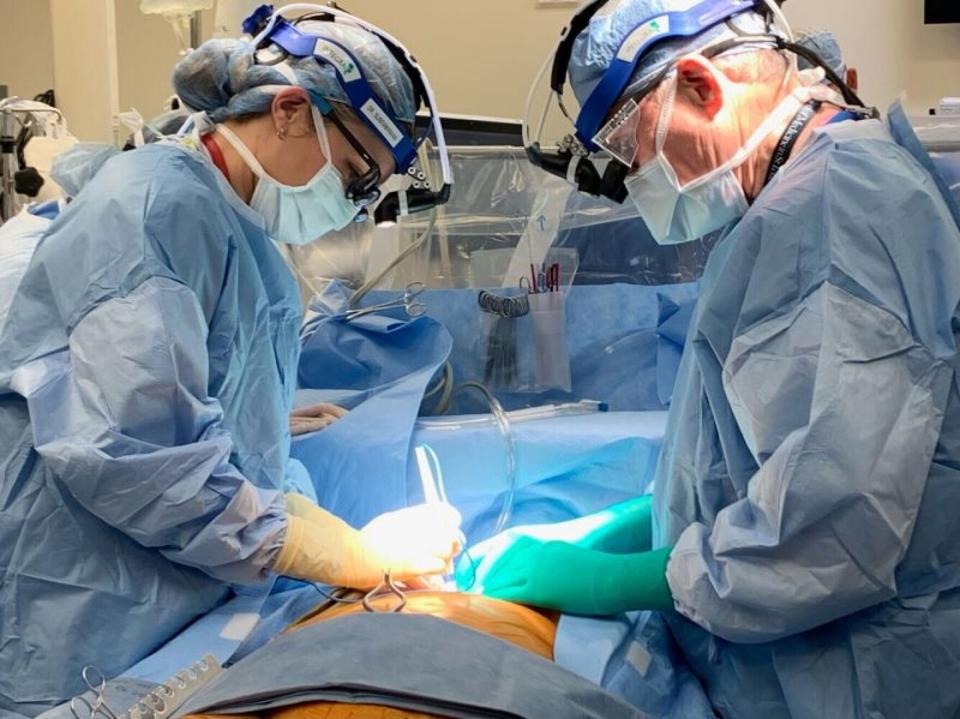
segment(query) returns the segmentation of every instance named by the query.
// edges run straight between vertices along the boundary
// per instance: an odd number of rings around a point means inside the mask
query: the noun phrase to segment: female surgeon
[[[358,213],[355,179],[389,178],[396,168],[390,150],[352,108],[337,70],[320,56],[292,57],[237,41],[210,41],[184,58],[173,71],[175,91],[196,114],[194,134],[138,148],[109,159],[45,232],[0,329],[0,716],[32,716],[82,691],[81,667],[92,663],[108,677],[118,675],[231,595],[230,585],[261,585],[277,574],[335,585],[371,587],[388,571],[400,579],[442,573],[458,550],[459,518],[455,512],[415,507],[381,516],[357,531],[300,495],[283,495],[294,473],[288,454],[301,313],[297,284],[274,243],[307,243],[352,221]],[[328,17],[305,20],[294,27],[348,50],[378,100],[401,123],[412,123],[417,106],[412,79],[376,33]]]

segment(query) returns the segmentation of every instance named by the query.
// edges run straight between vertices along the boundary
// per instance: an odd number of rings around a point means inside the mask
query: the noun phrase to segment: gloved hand
[[[613,506],[582,518],[552,524],[519,526],[511,528],[471,548],[458,561],[455,577],[458,587],[462,591],[483,592],[484,580],[490,569],[518,540],[524,537],[544,541],[561,541],[582,548],[614,553],[635,553],[650,550],[652,542],[652,516],[651,495],[645,495]]]
[[[564,529],[568,522],[549,525],[529,525],[510,528],[491,538],[471,547],[458,560],[454,577],[459,590],[484,593],[485,579],[492,567],[519,541],[526,538],[543,542],[554,540],[563,540],[565,536]]]
[[[402,581],[450,572],[452,561],[461,548],[460,514],[447,504],[420,505],[380,515],[358,531],[301,495],[287,494],[288,527],[284,543],[274,564],[275,572],[305,580],[368,590],[380,583],[386,570],[394,580]]]
[[[666,578],[666,569],[670,553],[669,548],[635,554],[610,554],[555,541],[545,542],[525,537],[516,541],[491,568],[484,579],[484,594],[495,598],[577,614],[602,616],[635,610],[667,610],[673,608],[673,600]]]
[[[321,430],[347,414],[347,410],[333,404],[323,403],[293,410],[290,415],[290,426],[292,437]]]

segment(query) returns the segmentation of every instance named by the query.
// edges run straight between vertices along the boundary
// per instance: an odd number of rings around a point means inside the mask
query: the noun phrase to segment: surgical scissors
[[[427,310],[426,305],[417,299],[425,289],[423,282],[412,282],[406,286],[401,296],[381,303],[347,311],[345,317],[348,322],[360,317],[396,308],[403,308],[409,317],[416,318],[425,314]]]
[[[104,698],[104,693],[106,686],[106,679],[99,669],[91,665],[86,665],[81,672],[81,676],[89,691],[93,693],[95,699],[93,705],[83,694],[70,700],[70,709],[75,719],[95,719],[99,715],[108,719],[119,719],[118,715],[108,706]],[[83,705],[89,713],[87,717],[82,717],[78,711],[77,707]],[[98,677],[100,681],[93,681],[92,676]]]

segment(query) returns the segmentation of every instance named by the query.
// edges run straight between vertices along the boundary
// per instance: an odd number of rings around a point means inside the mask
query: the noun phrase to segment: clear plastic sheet
[[[421,247],[379,282],[376,289],[397,289],[412,281],[423,281],[430,288],[477,288],[490,285],[489,272],[477,278],[475,253],[493,250],[514,250],[516,255],[498,286],[513,286],[530,263],[539,264],[551,247],[573,248],[580,255],[576,285],[622,283],[645,285],[676,284],[698,280],[713,243],[712,239],[664,248],[654,242],[631,202],[618,204],[576,193],[569,184],[529,164],[523,149],[502,147],[459,147],[450,149],[456,182],[450,202],[439,209],[432,231]],[[314,294],[334,276],[356,287],[378,274],[394,257],[417,241],[430,222],[427,214],[406,218],[392,228],[376,228],[372,222],[355,224],[316,243],[289,252],[306,295]],[[424,164],[433,166],[433,157]]]
[[[696,287],[714,239],[667,247],[656,245],[630,201],[622,205],[578,194],[570,185],[532,166],[521,148],[458,147],[450,150],[456,181],[451,201],[438,210],[432,224],[430,215],[410,216],[391,228],[376,228],[372,222],[355,224],[312,245],[286,249],[300,281],[305,302],[335,278],[354,289],[374,284],[360,304],[375,302],[402,290],[409,282],[423,282],[428,289],[423,296],[430,316],[446,326],[455,341],[447,369],[454,379],[445,379],[435,394],[442,396],[447,383],[483,382],[508,409],[581,399],[602,400],[617,410],[659,410],[665,407],[675,373],[659,360],[665,340],[658,336],[662,301],[683,304],[696,296]],[[547,314],[530,312],[514,319],[500,319],[480,308],[480,290],[487,290],[496,297],[516,297],[532,287],[530,266],[543,270],[560,261],[562,291]],[[487,411],[470,395],[456,394],[452,402],[428,401],[422,411],[429,413]],[[420,158],[429,175],[436,158]],[[384,274],[403,252],[406,257]]]
[[[476,252],[514,249],[516,256],[502,285],[513,284],[517,270],[552,248],[573,248],[580,254],[576,285],[595,285],[619,283],[650,286],[692,282],[699,278],[717,235],[692,243],[661,247],[654,242],[631,202],[621,204],[577,193],[568,183],[531,165],[521,147],[450,147],[455,183],[450,202],[438,210],[431,232],[422,245],[376,285],[378,289],[397,289],[412,281],[423,281],[430,288],[475,288],[487,285],[489,276],[476,277]],[[417,241],[430,224],[428,215],[406,218],[393,228],[377,229],[372,222],[349,227],[340,234],[295,251],[295,262],[306,294],[330,277],[339,277],[357,286],[375,276],[405,249]],[[956,165],[960,162],[960,117],[911,117],[914,128],[927,151]],[[430,176],[437,163],[434,149],[424,148],[420,163]],[[952,175],[947,181],[953,188],[960,187]]]

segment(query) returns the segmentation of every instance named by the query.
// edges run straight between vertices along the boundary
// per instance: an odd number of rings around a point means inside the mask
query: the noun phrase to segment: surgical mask
[[[807,102],[816,99],[842,105],[843,101],[836,92],[824,86],[813,85],[817,73],[799,73],[802,85],[785,98],[729,160],[706,174],[683,186],[664,152],[664,146],[678,89],[679,77],[675,73],[661,108],[656,133],[656,156],[626,178],[624,183],[632,200],[656,242],[662,245],[671,245],[697,240],[740,219],[749,210],[749,204],[735,171],[747,161],[772,132],[776,131]]]
[[[309,182],[301,186],[291,186],[280,183],[268,174],[241,140],[225,125],[218,125],[218,130],[234,148],[258,179],[249,206],[264,218],[266,232],[276,241],[293,245],[307,244],[328,233],[345,228],[357,215],[360,209],[346,197],[342,176],[332,162],[322,117],[315,107],[311,106],[315,128],[327,162]]]

